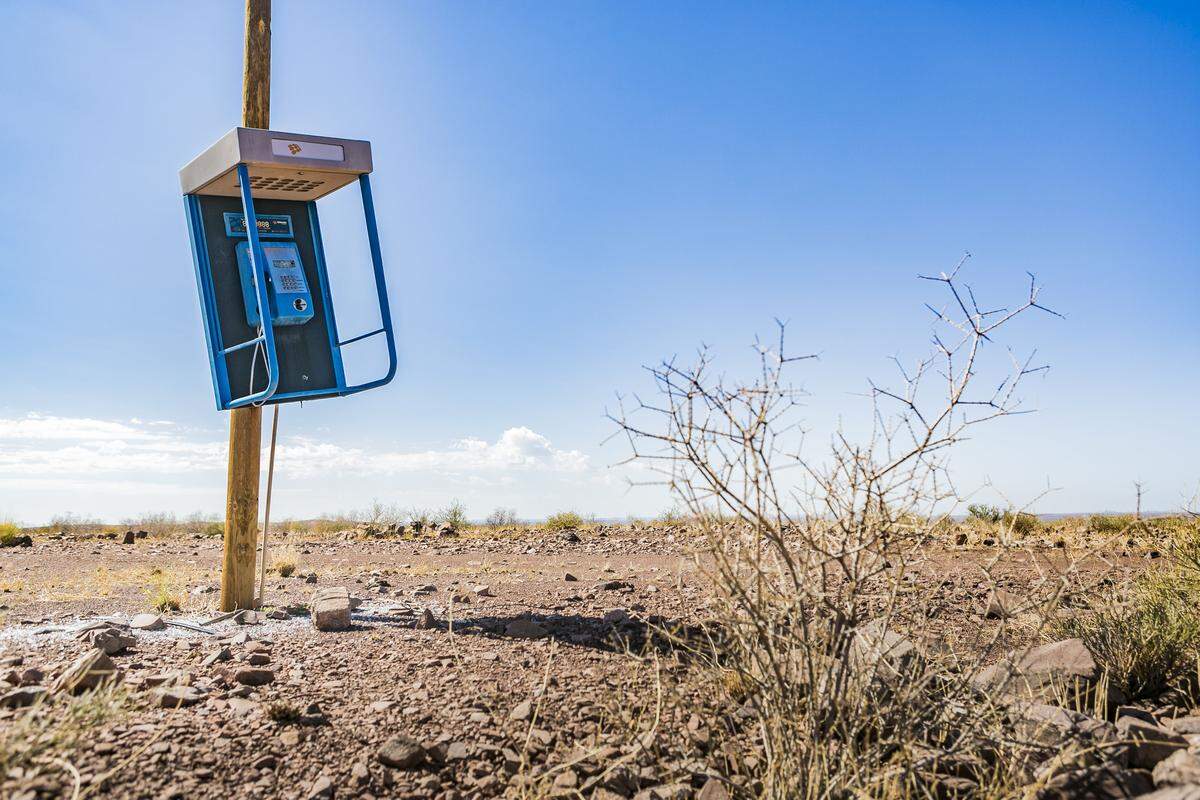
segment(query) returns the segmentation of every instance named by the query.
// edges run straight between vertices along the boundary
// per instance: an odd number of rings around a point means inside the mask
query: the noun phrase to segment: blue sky
[[[915,274],[946,269],[970,249],[972,282],[999,305],[1020,297],[1027,269],[1045,284],[1044,300],[1068,319],[1030,318],[1007,341],[1021,353],[1034,346],[1053,369],[1025,387],[1036,414],[1003,421],[960,450],[954,472],[966,489],[990,482],[1019,504],[1037,497],[1040,511],[1129,508],[1139,478],[1150,508],[1176,509],[1200,480],[1195,399],[1200,389],[1200,8],[1188,3],[388,3],[275,1],[272,127],[373,141],[373,185],[401,346],[401,371],[391,386],[362,396],[284,407],[275,517],[300,517],[382,501],[435,508],[458,496],[477,518],[502,505],[531,518],[570,507],[604,516],[657,513],[670,503],[657,489],[627,490],[614,464],[626,455],[603,416],[617,392],[650,389],[641,365],[709,343],[732,374],[749,365],[747,344],[783,317],[797,349],[822,353],[796,373],[812,394],[803,416],[817,434],[866,418],[865,379],[890,375],[889,357],[917,358],[930,337],[921,303],[938,298]],[[177,175],[179,167],[239,122],[243,3],[0,3],[0,142],[6,166],[0,193],[0,367],[0,514],[35,523],[65,511],[116,519],[150,510],[213,511],[223,508],[226,417],[214,410]],[[323,200],[322,218],[341,322],[371,308],[356,196]]]

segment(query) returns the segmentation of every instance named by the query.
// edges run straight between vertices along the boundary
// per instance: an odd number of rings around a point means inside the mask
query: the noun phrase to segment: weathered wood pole
[[[221,586],[221,611],[253,608],[254,602],[262,412],[261,407],[234,408],[230,413],[229,452],[223,562]],[[242,111],[242,126],[269,129],[270,96],[271,0],[246,0]]]

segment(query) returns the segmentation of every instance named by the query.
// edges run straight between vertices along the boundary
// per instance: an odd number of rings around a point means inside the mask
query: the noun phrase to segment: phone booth
[[[204,327],[217,405],[219,410],[352,394],[385,385],[396,375],[397,358],[369,179],[372,168],[370,142],[236,127],[180,171]],[[337,328],[315,201],[356,181],[360,190],[380,312],[381,328],[342,339]],[[346,385],[341,348],[381,334],[386,338],[389,364],[384,375],[364,383]]]

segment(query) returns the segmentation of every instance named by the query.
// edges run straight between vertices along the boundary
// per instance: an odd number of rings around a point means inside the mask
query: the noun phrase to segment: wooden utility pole
[[[230,413],[229,453],[223,563],[221,586],[221,611],[253,608],[254,602],[262,412],[261,407],[250,406],[233,409]],[[271,0],[246,0],[243,86],[242,97],[242,127],[269,129],[270,94]]]

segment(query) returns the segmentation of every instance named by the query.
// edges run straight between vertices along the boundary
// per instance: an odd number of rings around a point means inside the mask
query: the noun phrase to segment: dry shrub
[[[487,517],[484,522],[485,526],[493,530],[510,527],[517,527],[520,523],[516,510],[511,508],[497,507]]]
[[[545,521],[544,526],[547,530],[556,531],[582,528],[585,524],[585,520],[579,513],[572,511],[563,511],[550,516]]]
[[[11,546],[21,537],[22,533],[21,528],[11,521],[0,521],[0,546],[6,547]]]
[[[708,538],[702,565],[716,586],[715,623],[706,644],[692,652],[710,667],[713,686],[751,713],[760,763],[746,791],[767,798],[999,797],[1028,779],[1028,743],[1012,735],[1004,681],[983,689],[973,679],[985,660],[994,658],[1003,621],[963,651],[942,642],[910,642],[900,632],[926,627],[937,580],[921,583],[923,549],[946,525],[959,500],[947,472],[946,457],[954,445],[981,424],[1013,414],[1020,406],[1015,391],[1022,378],[1041,369],[1015,360],[990,393],[975,393],[971,382],[986,371],[982,351],[998,340],[1001,327],[1038,305],[1036,285],[1016,310],[984,311],[957,278],[962,264],[935,279],[949,291],[949,304],[938,316],[933,351],[891,389],[872,384],[874,426],[863,442],[838,431],[822,459],[805,456],[795,415],[800,395],[784,379],[789,366],[805,358],[786,355],[783,326],[770,346],[759,345],[760,370],[752,382],[731,384],[713,375],[710,354],[704,349],[693,367],[669,361],[652,369],[660,399],[611,417],[629,439],[634,458],[655,469]],[[1019,609],[1030,635],[1039,632],[1073,577],[1069,564],[1061,572],[1047,571],[1029,590]]]
[[[283,547],[279,548],[272,553],[270,569],[283,577],[288,577],[295,573],[299,565],[300,558],[297,550],[292,544],[288,544]]]
[[[1195,611],[1200,605],[1200,536],[1194,535],[1180,539],[1169,554],[1165,566],[1139,576],[1132,585],[1115,597],[1110,596],[1095,606],[1059,622],[1055,627],[1055,634],[1081,638],[1115,687],[1130,699],[1152,698],[1169,688],[1194,688],[1200,656],[1200,618]]]

